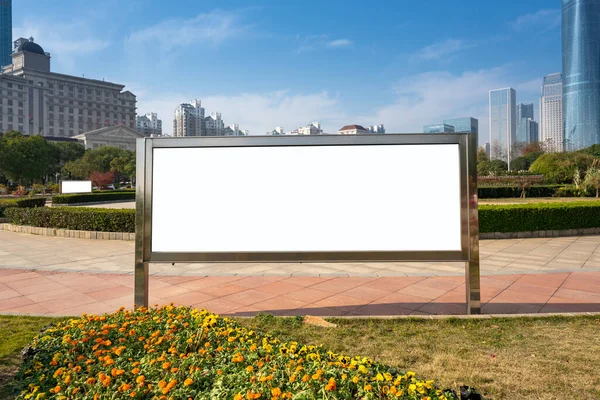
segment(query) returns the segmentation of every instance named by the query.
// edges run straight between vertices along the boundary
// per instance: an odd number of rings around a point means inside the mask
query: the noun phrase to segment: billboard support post
[[[465,277],[466,281],[466,314],[481,314],[480,291],[480,265],[479,242],[478,207],[477,170],[477,154],[478,142],[477,133],[469,133],[467,141],[467,159],[469,175],[468,189],[469,235],[469,250],[470,254],[469,259],[466,263],[466,272]]]
[[[147,142],[143,140],[138,140],[136,144],[136,175],[138,178],[136,184],[136,194],[135,239],[135,247],[134,294],[134,307],[148,307],[149,269],[149,263],[144,260],[145,248],[144,234],[146,226],[144,218],[144,211],[145,203],[144,198],[146,194],[145,187],[146,179],[146,148]]]

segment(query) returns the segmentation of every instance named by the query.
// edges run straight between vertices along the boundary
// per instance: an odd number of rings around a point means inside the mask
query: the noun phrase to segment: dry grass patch
[[[600,335],[600,316],[572,317],[499,318],[474,320],[452,319],[329,319],[339,327],[327,328],[304,325],[298,319],[259,316],[253,319],[241,320],[242,324],[275,334],[283,340],[294,340],[326,346],[336,352],[359,354],[402,369],[410,369],[429,379],[434,379],[439,387],[456,389],[465,383],[476,388],[488,399],[600,399]]]

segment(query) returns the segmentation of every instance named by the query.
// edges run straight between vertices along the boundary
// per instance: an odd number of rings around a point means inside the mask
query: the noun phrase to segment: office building
[[[136,113],[136,96],[128,91],[123,91],[124,85],[51,72],[50,63],[51,55],[31,39],[21,38],[15,41],[15,49],[12,55],[12,63],[2,69],[0,76],[0,89],[2,93],[0,108],[0,132],[16,130],[28,135],[39,135],[57,137],[72,137],[79,134],[109,126],[124,126],[134,129]]]
[[[443,124],[439,124],[425,125],[423,128],[423,133],[455,133],[454,126],[444,123]]]
[[[136,116],[136,130],[143,135],[148,137],[155,136],[162,136],[162,120],[158,119],[157,114],[152,112],[141,116]]]
[[[370,126],[367,128],[371,133],[378,134],[385,134],[385,129],[383,124],[378,124],[380,125],[374,125]]]
[[[511,88],[503,88],[489,91],[489,111],[490,155],[491,159],[499,159],[505,161],[510,165],[510,161],[514,158],[512,154],[513,146],[516,141],[516,91]]]
[[[12,0],[0,0],[0,71],[5,66],[10,65],[12,62],[11,54],[12,42]]]
[[[74,136],[73,139],[76,139],[84,145],[85,149],[93,149],[104,146],[118,147],[122,149],[134,152],[136,151],[136,142],[138,138],[146,137],[135,129],[124,126],[110,126],[87,132]]]
[[[202,136],[202,129],[205,111],[201,104],[201,100],[193,100],[188,103],[181,103],[175,110],[175,116],[173,122],[173,137],[196,136]]]
[[[478,133],[478,119],[470,117],[465,117],[461,118],[446,119],[442,122],[445,124],[453,127],[455,133]]]
[[[563,143],[563,84],[561,73],[555,73],[544,77],[541,90],[540,107],[540,140],[544,145],[547,151],[554,152],[561,152],[564,150]]]
[[[530,125],[528,120],[533,120],[534,118],[533,103],[523,104],[525,103],[519,103],[516,107],[516,118],[517,122],[516,139],[516,143],[524,144],[529,143],[529,134],[528,130]]]
[[[596,0],[562,0],[562,57],[563,79],[563,132],[564,149],[568,151],[584,148],[600,142],[600,2]]]

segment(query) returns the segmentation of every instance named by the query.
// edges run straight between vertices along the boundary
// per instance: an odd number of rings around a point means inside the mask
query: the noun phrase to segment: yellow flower
[[[184,386],[188,386],[192,385],[194,381],[190,378],[187,378],[184,382]]]
[[[367,391],[372,391],[372,385],[368,384],[367,383],[364,387],[364,390]]]

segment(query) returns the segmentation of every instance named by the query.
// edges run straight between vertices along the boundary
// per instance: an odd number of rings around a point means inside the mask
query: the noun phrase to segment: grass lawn
[[[303,325],[298,318],[276,318],[269,315],[263,315],[255,318],[239,320],[241,324],[262,332],[268,332],[284,340],[294,340],[305,343],[322,344],[333,351],[353,355],[363,355],[399,368],[416,372],[421,377],[436,380],[440,387],[457,389],[459,385],[466,384],[476,387],[489,399],[600,399],[600,337],[597,333],[600,328],[600,316],[566,317],[505,318],[473,320],[449,319],[331,319],[339,327],[327,328]],[[19,316],[0,316],[0,399],[9,399],[13,388],[12,380],[20,361],[20,350],[42,327],[57,319]]]
[[[531,198],[499,198],[479,199],[478,202],[480,204],[528,204],[537,203],[572,202],[599,201],[599,199],[592,197],[551,197],[539,198],[533,197]]]

